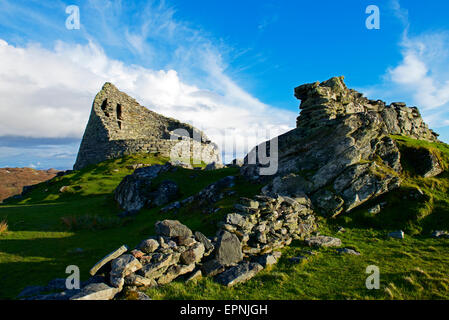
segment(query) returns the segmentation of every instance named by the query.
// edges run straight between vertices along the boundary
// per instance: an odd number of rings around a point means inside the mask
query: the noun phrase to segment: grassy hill
[[[300,264],[290,263],[289,258],[306,254],[307,249],[299,240],[284,250],[280,263],[268,270],[264,270],[248,282],[229,289],[206,279],[187,284],[177,281],[162,287],[146,290],[152,299],[391,299],[449,299],[449,276],[446,271],[449,260],[449,239],[430,239],[431,230],[449,229],[449,146],[438,143],[426,143],[402,137],[394,137],[402,148],[426,148],[437,154],[444,164],[445,171],[436,178],[421,178],[413,170],[413,160],[403,157],[402,162],[404,169],[402,187],[351,212],[332,219],[319,218],[320,233],[340,237],[344,246],[359,250],[362,256],[340,255],[333,249],[321,249]],[[156,183],[168,178],[177,182],[180,187],[182,199],[192,195],[211,183],[229,175],[237,176],[234,195],[216,203],[222,209],[213,214],[205,214],[195,207],[184,208],[177,214],[160,214],[158,208],[143,210],[133,218],[117,218],[120,211],[113,199],[113,191],[123,177],[133,172],[131,165],[139,163],[160,164],[168,160],[145,155],[135,155],[102,163],[41,184],[24,198],[0,206],[0,221],[7,222],[8,230],[0,233],[0,298],[14,298],[27,285],[42,285],[52,279],[65,277],[65,268],[69,265],[79,265],[83,280],[88,278],[88,269],[107,253],[123,244],[133,247],[148,236],[154,234],[154,222],[163,219],[177,219],[191,228],[213,236],[217,224],[240,196],[251,196],[260,192],[261,185],[249,183],[238,176],[238,169],[228,168],[212,171],[181,169],[163,174]],[[366,268],[371,264],[380,268],[381,290],[369,290],[365,288]],[[389,239],[387,233],[402,228],[407,234],[405,240]],[[383,202],[383,209],[377,214],[369,214],[369,208]],[[338,232],[342,226],[347,231]]]

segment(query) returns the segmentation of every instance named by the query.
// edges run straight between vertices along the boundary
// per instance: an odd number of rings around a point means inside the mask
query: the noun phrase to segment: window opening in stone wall
[[[109,117],[109,113],[106,111],[107,107],[107,99],[105,99],[102,104],[101,107],[102,110],[107,117]]]
[[[121,120],[123,120],[122,117],[122,108],[121,104],[117,104],[116,112],[117,114],[118,124],[120,131],[122,128],[122,124]]]

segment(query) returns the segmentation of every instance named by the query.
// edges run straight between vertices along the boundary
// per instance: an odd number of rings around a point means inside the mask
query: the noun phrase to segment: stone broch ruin
[[[186,130],[189,135],[188,141],[190,148],[190,159],[201,160],[206,163],[221,163],[221,158],[217,146],[213,143],[199,130],[190,125],[171,118],[167,118],[140,105],[135,99],[120,91],[112,83],[106,83],[95,98],[90,116],[81,144],[74,169],[79,170],[86,166],[110,159],[118,158],[124,155],[138,153],[150,153],[164,157],[170,157],[172,151],[178,151],[177,156],[181,156],[183,148],[174,148],[180,141],[170,139],[176,129]],[[201,150],[199,155],[194,150]]]

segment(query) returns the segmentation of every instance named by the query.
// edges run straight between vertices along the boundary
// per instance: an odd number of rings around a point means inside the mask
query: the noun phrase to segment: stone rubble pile
[[[183,206],[191,204],[195,201],[200,209],[201,207],[203,213],[209,213],[215,203],[227,196],[231,195],[235,192],[231,190],[224,190],[230,188],[235,185],[235,176],[228,176],[211,184],[196,194],[189,197],[181,201],[176,201],[162,208],[161,207],[161,212],[167,212],[177,210]]]
[[[217,282],[226,286],[230,286],[247,281],[266,267],[276,263],[282,254],[276,250],[290,244],[293,239],[303,239],[316,229],[315,219],[309,206],[287,197],[277,197],[257,196],[253,199],[241,198],[241,204],[235,204],[236,212],[228,214],[222,223],[216,237],[211,240],[198,231],[194,233],[186,226],[175,220],[158,221],[155,225],[155,235],[144,240],[131,251],[124,245],[110,253],[93,266],[90,271],[91,279],[80,290],[67,290],[63,292],[39,297],[39,299],[104,300],[113,299],[116,295],[124,290],[136,291],[140,288],[149,288],[167,284],[178,278],[188,281],[205,276],[215,277]]]
[[[252,180],[268,183],[263,190],[264,195],[276,194],[293,197],[297,194],[304,193],[311,199],[316,213],[328,216],[335,216],[344,212],[348,212],[361,205],[399,187],[403,183],[400,175],[402,171],[401,158],[408,151],[399,149],[398,144],[390,135],[400,135],[431,142],[438,141],[437,136],[423,121],[416,107],[409,108],[403,103],[394,103],[388,106],[383,101],[367,99],[357,92],[346,87],[343,77],[335,77],[326,81],[302,85],[295,89],[295,95],[301,102],[300,107],[301,111],[296,128],[276,138],[278,169],[276,174],[269,177],[261,175],[261,169],[267,164],[250,161],[260,151],[269,150],[273,141],[266,142],[253,148],[245,158],[245,163],[241,169],[241,174]],[[426,177],[432,177],[442,172],[442,165],[437,156],[430,152],[422,151],[411,155],[420,165],[419,173]]]
[[[228,214],[225,219],[222,229],[236,235],[241,242],[243,252],[246,256],[263,254],[268,253],[288,245],[295,239],[301,239],[310,234],[316,229],[315,217],[310,206],[310,202],[307,198],[303,198],[303,205],[291,198],[278,196],[276,198],[260,195],[255,197],[255,200],[242,198],[243,204],[235,204],[237,212]]]

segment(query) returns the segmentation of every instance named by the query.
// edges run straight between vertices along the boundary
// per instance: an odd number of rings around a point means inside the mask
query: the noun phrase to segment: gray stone
[[[266,195],[273,196],[277,194],[288,196],[296,200],[298,195],[309,196],[316,210],[327,216],[333,216],[350,211],[368,201],[399,187],[402,182],[400,178],[401,168],[401,152],[397,144],[389,135],[401,135],[432,142],[438,141],[437,136],[423,121],[417,109],[397,104],[388,106],[382,101],[369,100],[359,93],[346,87],[342,77],[335,77],[321,83],[317,82],[303,85],[295,89],[295,96],[301,100],[300,111],[296,128],[278,137],[278,171],[271,179],[265,178],[268,183],[261,191]],[[245,165],[240,169],[241,174],[251,178],[259,175],[265,164],[259,163],[250,163],[249,159],[259,148],[268,149],[271,142],[264,142],[251,150],[245,158]],[[431,176],[439,173],[437,158],[427,157]]]
[[[152,300],[149,296],[142,292],[138,292],[137,295],[138,293],[138,300]]]
[[[337,249],[337,252],[341,254],[358,255],[356,256],[361,255],[360,253],[352,249],[348,248],[341,248]]]
[[[153,279],[146,278],[137,274],[134,273],[129,275],[124,278],[125,285],[129,286],[133,286],[140,287],[140,286],[147,287],[153,287],[157,286],[157,282]]]
[[[205,170],[207,171],[221,169],[225,166],[224,165],[220,163],[213,162],[206,165]]]
[[[151,193],[149,203],[150,201],[151,206],[156,206],[156,207],[164,205],[176,199],[178,195],[179,189],[179,188],[176,182],[168,180],[164,180],[159,186],[155,192]]]
[[[120,256],[128,250],[127,246],[124,245],[122,246],[116,250],[110,253],[98,262],[90,269],[89,273],[93,276],[98,272],[98,270],[109,262],[116,258]]]
[[[143,267],[141,263],[134,256],[130,254],[125,254],[113,260],[111,263],[110,281],[112,286],[119,288],[122,288],[124,281],[124,277],[139,270]]]
[[[178,254],[172,253],[174,254],[169,254],[163,255],[161,259],[154,262],[146,265],[141,269],[138,272],[138,274],[150,279],[155,279],[161,276],[169,267],[178,263],[181,254],[177,253]]]
[[[159,247],[159,243],[154,239],[149,239],[142,241],[138,246],[141,251],[148,254],[152,253],[158,249]]]
[[[132,212],[137,212],[151,202],[154,198],[158,196],[158,193],[151,193],[150,190],[152,186],[152,181],[162,173],[169,170],[173,167],[168,164],[164,165],[154,165],[147,167],[136,169],[133,174],[126,176],[120,183],[114,192],[114,198],[118,203],[122,209]]]
[[[217,261],[221,264],[225,266],[230,266],[235,264],[239,262],[243,259],[242,247],[240,241],[237,236],[224,230],[218,238],[216,246],[216,252],[215,257]]]
[[[117,288],[111,287],[104,283],[95,283],[85,286],[87,287],[82,288],[80,292],[70,298],[70,300],[112,300],[119,291]]]
[[[319,235],[319,236],[310,237],[306,239],[305,240],[306,245],[316,247],[338,247],[342,245],[342,243],[340,239],[332,237]]]
[[[200,262],[204,254],[205,250],[204,246],[201,242],[197,242],[188,250],[182,253],[180,258],[181,262],[187,265],[198,263]]]
[[[408,161],[412,162],[413,168],[417,174],[421,175],[426,178],[433,177],[438,175],[444,171],[443,166],[440,161],[437,155],[430,150],[426,148],[415,148],[403,147],[401,151],[403,155]]]
[[[391,232],[388,234],[388,237],[398,239],[404,239],[405,237],[405,235],[403,231],[401,230],[397,231]]]
[[[278,262],[278,258],[274,257],[276,256],[272,254],[267,254],[260,256],[257,260],[258,263],[264,267],[265,267],[276,264]]]
[[[260,264],[256,263],[243,262],[227,270],[218,276],[217,277],[217,282],[226,286],[230,287],[236,285],[236,284],[245,282],[249,280],[255,276],[259,272],[264,269]]]
[[[195,268],[195,263],[188,265],[174,265],[168,268],[167,272],[158,279],[157,281],[159,285],[163,285],[169,283],[178,277],[193,271]]]
[[[224,266],[219,262],[217,260],[213,259],[214,260],[211,260],[204,262],[201,268],[202,272],[204,276],[214,276],[225,271],[225,266]]]
[[[192,231],[186,226],[180,223],[179,221],[175,220],[163,220],[165,221],[160,221],[156,222],[155,226],[156,234],[162,236],[173,238],[179,237],[182,238],[187,238],[192,236]]]

